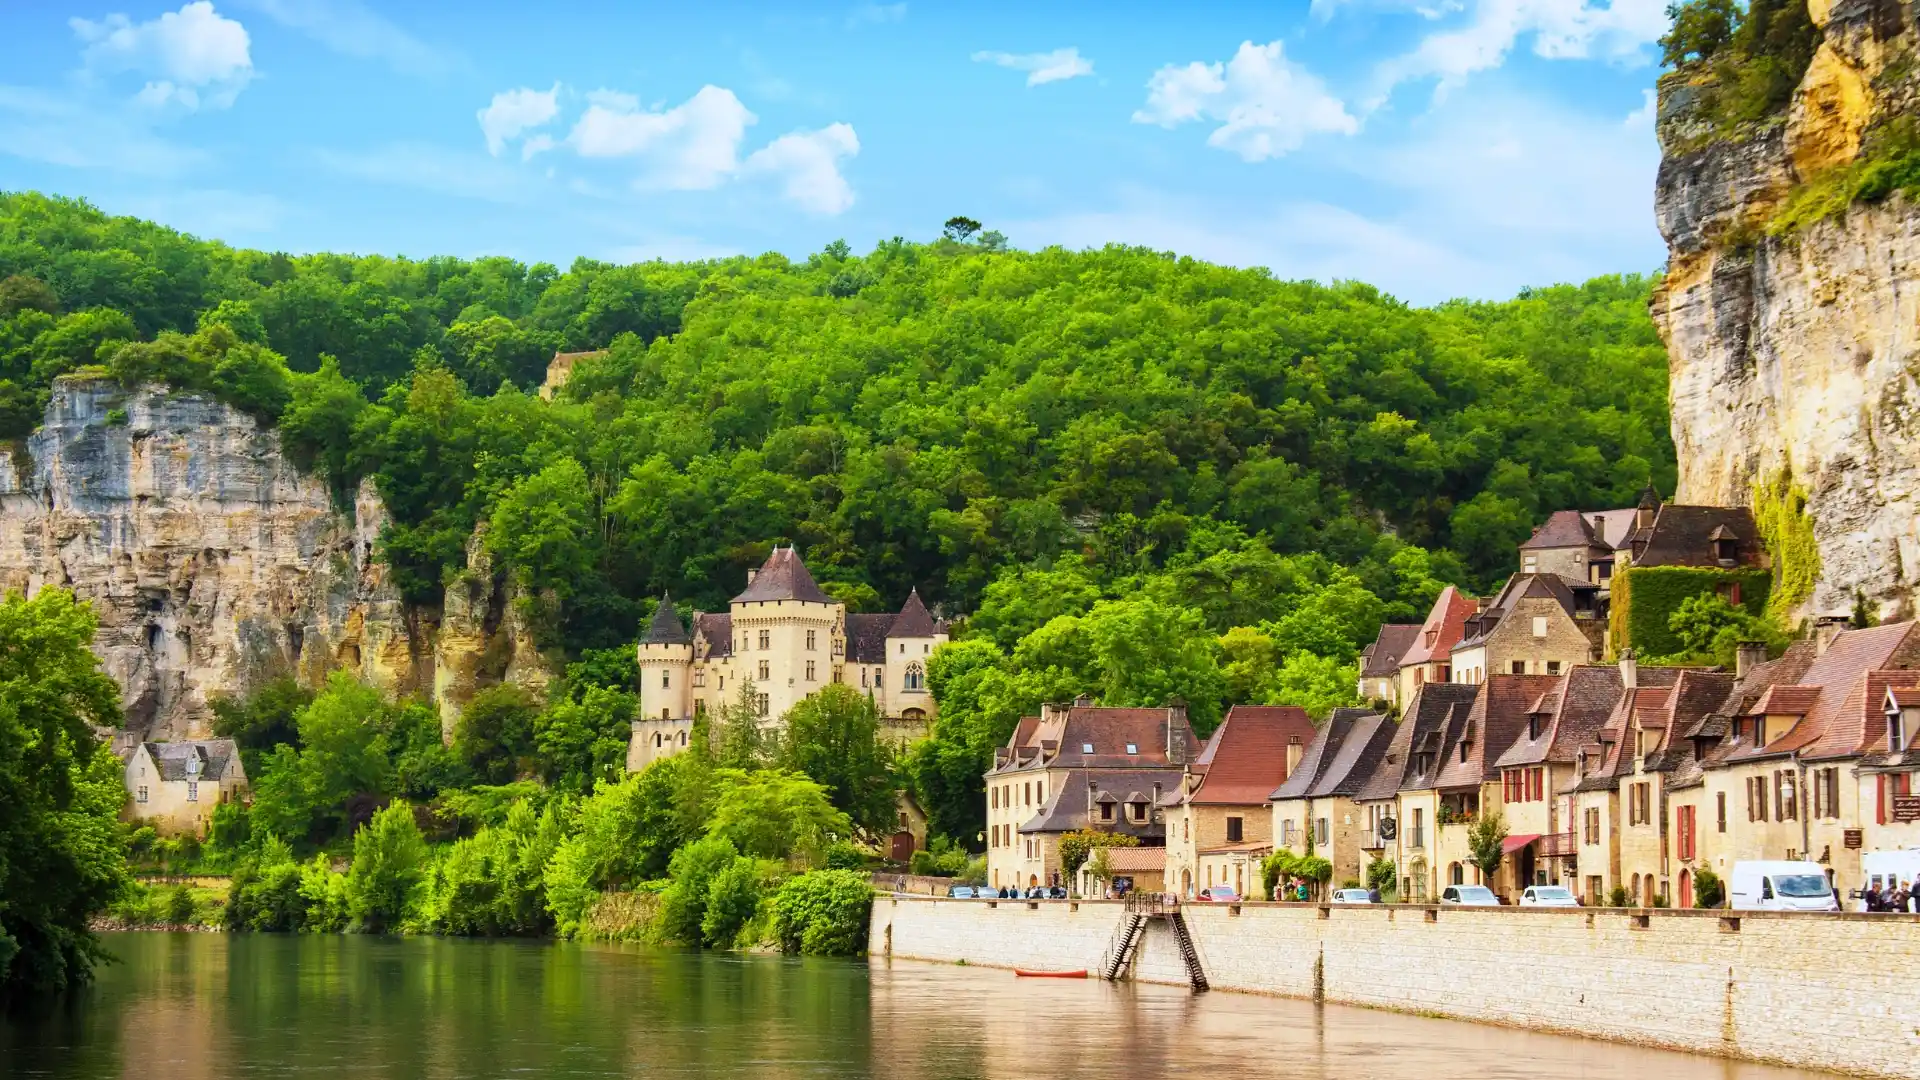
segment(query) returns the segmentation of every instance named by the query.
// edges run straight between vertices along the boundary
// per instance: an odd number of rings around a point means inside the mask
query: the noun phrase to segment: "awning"
[[[1509,835],[1503,842],[1502,849],[1503,855],[1508,855],[1527,847],[1540,838],[1540,834]]]

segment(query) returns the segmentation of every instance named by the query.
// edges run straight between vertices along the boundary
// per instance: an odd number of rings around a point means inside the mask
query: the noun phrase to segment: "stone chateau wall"
[[[1183,908],[1213,989],[1306,998],[1880,1077],[1920,1078],[1920,916],[1742,914],[1734,920],[1715,912],[1603,909],[1442,909],[1407,905],[1356,907],[1250,903]],[[1097,971],[1123,910],[1118,902],[972,901],[883,896],[874,902],[870,955],[986,966]],[[1144,981],[1183,984],[1186,976],[1168,926],[1154,920],[1135,962],[1134,976]]]

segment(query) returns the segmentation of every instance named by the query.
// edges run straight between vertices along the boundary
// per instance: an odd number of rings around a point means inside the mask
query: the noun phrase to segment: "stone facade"
[[[750,572],[746,589],[733,599],[726,614],[694,613],[691,630],[681,623],[670,597],[664,598],[636,653],[641,690],[640,708],[629,739],[628,768],[633,771],[686,748],[696,714],[715,713],[737,703],[743,691],[754,695],[763,725],[774,728],[792,707],[830,684],[855,686],[872,700],[881,717],[882,734],[901,747],[928,735],[936,708],[925,677],[933,652],[948,640],[946,624],[935,620],[914,592],[898,615],[853,614],[818,588],[794,548],[776,548],[759,570]]]
[[[162,834],[205,835],[217,805],[246,798],[250,788],[237,746],[231,738],[160,743],[138,742],[127,755],[122,773],[128,800],[126,813],[133,821],[152,826]]]
[[[1920,968],[1920,916],[1818,915],[1520,908],[1478,909],[1392,905],[1355,907],[1250,903],[1242,905],[1188,905],[1183,910],[1212,989],[1305,998],[1884,1078],[1920,1079],[1920,1033],[1915,1030],[1911,972]],[[1116,902],[950,901],[881,897],[874,904],[869,943],[872,960],[912,959],[993,967],[1098,970],[1124,909]],[[1187,978],[1169,929],[1158,922],[1148,928],[1133,970],[1140,981],[1185,984]]]

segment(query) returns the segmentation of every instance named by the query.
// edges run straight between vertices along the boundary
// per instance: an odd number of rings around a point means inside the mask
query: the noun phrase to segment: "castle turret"
[[[677,614],[670,596],[664,594],[654,617],[636,652],[640,685],[640,708],[633,725],[628,757],[628,769],[639,769],[657,759],[684,750],[691,733],[691,674],[694,641]]]
[[[885,639],[884,684],[876,701],[883,716],[888,717],[896,740],[905,743],[925,737],[930,731],[934,705],[927,683],[927,669],[935,649],[948,640],[944,624],[937,622],[918,595],[917,588],[912,591],[900,612],[893,618]]]

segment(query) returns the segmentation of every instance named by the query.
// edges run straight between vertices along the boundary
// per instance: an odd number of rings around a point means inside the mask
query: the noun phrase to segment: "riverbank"
[[[1920,917],[1594,909],[1444,908],[1402,905],[1353,907],[1249,903],[1182,907],[1211,988],[1368,1007],[1896,1080],[1920,1080],[1920,1001],[1913,994],[1913,973],[1920,970]],[[869,943],[871,955],[995,967],[1099,971],[1124,910],[1118,901],[957,901],[897,896],[875,900]],[[1131,975],[1142,982],[1186,984],[1186,970],[1168,925],[1154,919],[1142,942]]]

